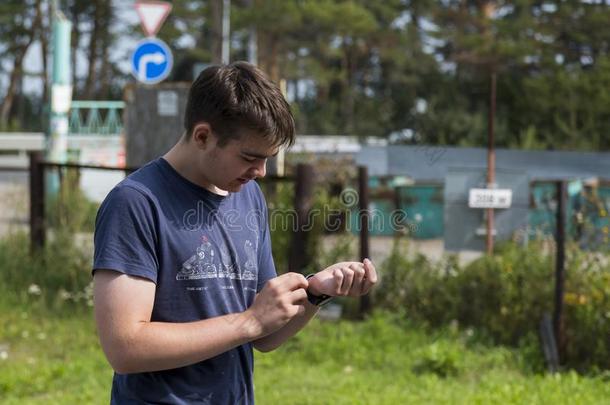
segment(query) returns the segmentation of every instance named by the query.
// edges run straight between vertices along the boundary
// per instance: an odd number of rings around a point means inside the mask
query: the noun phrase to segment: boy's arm
[[[119,373],[130,373],[154,371],[175,368],[192,364],[215,356],[247,342],[263,337],[279,329],[294,317],[307,311],[301,303],[306,299],[305,287],[309,284],[301,274],[288,273],[270,280],[260,292],[251,307],[243,312],[187,323],[152,322],[151,317],[155,293],[155,285],[152,281],[127,275],[111,270],[96,270],[94,277],[94,302],[96,323],[102,347],[112,367]]]
[[[357,262],[343,262],[335,264],[319,272],[314,276],[308,279],[309,283],[308,290],[312,295],[348,296],[357,297],[367,294],[377,281],[377,274],[374,265],[368,258],[363,263]],[[256,349],[263,352],[274,350],[300,331],[315,315],[320,307],[311,304],[305,298],[305,311],[301,314],[297,315],[284,326],[275,332],[261,338],[257,339],[252,342]]]

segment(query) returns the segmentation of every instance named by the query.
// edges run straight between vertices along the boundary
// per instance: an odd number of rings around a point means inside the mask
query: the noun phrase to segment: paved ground
[[[435,261],[441,259],[445,253],[443,239],[433,239],[431,240],[409,240],[408,256],[413,257],[419,253],[423,254],[431,260]],[[377,236],[370,239],[370,253],[371,259],[377,263],[381,263],[390,255],[394,242],[394,237],[389,237]],[[466,264],[481,256],[482,252],[470,251],[457,252],[460,264]],[[333,246],[337,241],[337,237],[331,236],[327,236],[323,245],[328,249]],[[358,252],[359,246],[359,241],[356,236],[353,241],[352,248],[352,252]]]
[[[0,172],[0,237],[6,235],[9,230],[22,229],[27,229],[29,217],[29,205],[28,176],[26,172]]]
[[[21,229],[27,229],[29,218],[29,193],[28,172],[10,172],[0,170],[0,237],[6,235],[10,230]],[[116,183],[122,180],[124,174],[120,172],[104,172],[97,170],[82,170],[81,175],[81,186],[84,190],[86,195],[93,201],[101,202],[106,195]]]

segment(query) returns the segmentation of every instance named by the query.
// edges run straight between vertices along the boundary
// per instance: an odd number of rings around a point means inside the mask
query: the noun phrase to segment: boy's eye
[[[257,158],[243,157],[242,157],[245,161],[249,163],[253,163],[256,159]]]

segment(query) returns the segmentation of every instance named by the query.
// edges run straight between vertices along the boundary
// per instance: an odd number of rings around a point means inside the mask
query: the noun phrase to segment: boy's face
[[[223,146],[218,146],[218,138],[213,133],[208,141],[206,147],[201,156],[201,166],[205,174],[206,180],[219,189],[230,192],[237,192],[249,181],[260,177],[264,177],[266,173],[266,163],[268,158],[277,154],[279,148],[273,146],[260,135],[252,133],[245,133],[237,140],[232,140]]]

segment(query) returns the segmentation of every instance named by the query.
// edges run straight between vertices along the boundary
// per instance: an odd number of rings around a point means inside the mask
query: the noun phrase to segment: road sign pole
[[[58,9],[54,14],[52,46],[53,48],[53,65],[51,96],[51,108],[49,132],[47,140],[47,157],[51,160],[63,163],[67,158],[68,118],[72,95],[72,91],[70,61],[70,39],[72,24]]]
[[[49,123],[46,138],[45,156],[49,160],[64,163],[67,159],[69,123],[68,114],[71,105],[72,93],[70,55],[70,47],[71,23],[59,9],[57,0],[52,2],[52,68],[51,89]],[[60,181],[57,173],[50,172],[40,174],[46,178],[47,192],[52,195],[57,195],[60,187]]]

